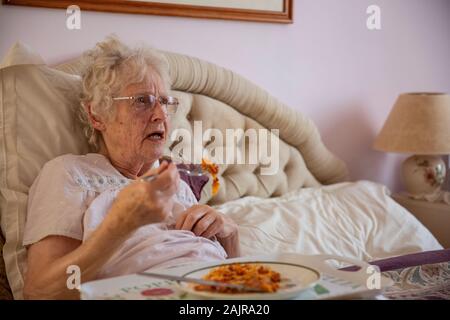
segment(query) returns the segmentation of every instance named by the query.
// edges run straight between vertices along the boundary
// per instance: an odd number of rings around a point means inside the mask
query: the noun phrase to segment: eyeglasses
[[[134,108],[138,111],[148,110],[152,110],[155,108],[157,101],[162,106],[166,114],[175,114],[177,110],[179,102],[177,98],[170,96],[161,96],[157,97],[153,95],[149,94],[144,94],[140,95],[123,97],[113,97],[112,99],[116,101],[119,100],[131,100]]]

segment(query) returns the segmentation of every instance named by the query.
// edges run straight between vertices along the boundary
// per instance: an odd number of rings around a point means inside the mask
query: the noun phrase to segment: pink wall
[[[193,55],[232,69],[265,88],[287,104],[311,117],[317,124],[327,145],[349,164],[353,179],[367,179],[384,183],[396,191],[401,188],[397,170],[403,156],[376,152],[371,149],[371,144],[399,93],[407,91],[450,91],[450,0],[340,0],[295,0],[294,25],[267,24],[229,21],[89,12],[82,12],[82,30],[69,31],[65,27],[66,11],[55,9],[41,9],[25,7],[0,6],[0,56],[4,55],[7,49],[17,40],[24,42],[40,53],[48,63],[55,63],[74,56],[91,46],[113,31],[130,44],[142,41],[162,49]],[[371,3],[381,6],[382,31],[369,31],[366,27],[366,9]]]

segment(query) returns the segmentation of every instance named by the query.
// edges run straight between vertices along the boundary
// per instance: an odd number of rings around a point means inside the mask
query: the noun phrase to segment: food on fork
[[[218,165],[209,160],[205,158],[202,158],[202,162],[201,166],[203,170],[208,172],[211,176],[213,180],[212,185],[212,195],[215,195],[218,191],[220,184],[219,185],[219,180],[217,176],[219,170]]]
[[[279,289],[281,278],[280,273],[274,271],[269,267],[258,264],[229,264],[217,267],[211,270],[208,274],[203,277],[204,280],[209,280],[231,284],[236,284],[260,290],[263,292],[271,293],[275,292]],[[216,286],[201,285],[197,285],[193,288],[198,291],[206,291],[220,293],[228,293],[232,294],[237,293],[245,293],[249,291],[244,291],[233,288]]]
[[[168,156],[163,156],[158,160],[162,161],[164,160],[168,162],[175,162],[179,168],[186,169],[196,174],[190,174],[196,176],[201,176],[201,170],[206,172],[210,174],[212,178],[212,195],[214,196],[218,191],[220,186],[218,176],[219,169],[218,165],[214,163],[206,158],[202,158],[202,161],[199,168],[196,167],[199,165],[195,164],[186,163],[180,158],[172,158]]]

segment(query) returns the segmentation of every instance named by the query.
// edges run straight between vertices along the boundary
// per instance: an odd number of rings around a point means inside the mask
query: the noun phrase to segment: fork
[[[189,176],[197,177],[204,176],[205,174],[200,166],[195,166],[195,169],[191,169],[185,168],[191,166],[191,164],[189,164],[185,163],[183,158],[179,157],[181,158],[172,158],[168,161],[172,162],[177,165],[183,165],[187,167],[181,167],[177,166],[178,171],[184,173]],[[151,181],[154,180],[157,176],[159,174],[155,174],[148,176],[140,179],[147,181]]]
[[[204,285],[216,287],[221,287],[228,288],[250,292],[261,293],[266,293],[265,291],[259,288],[251,287],[246,285],[240,284],[234,284],[203,279],[186,277],[184,276],[179,276],[163,274],[152,273],[146,272],[139,272],[138,275],[169,280],[173,281],[184,282],[194,283]]]
[[[187,174],[189,176],[204,176],[205,174],[201,168],[197,167],[193,170],[191,170],[184,168],[177,167],[178,171]]]

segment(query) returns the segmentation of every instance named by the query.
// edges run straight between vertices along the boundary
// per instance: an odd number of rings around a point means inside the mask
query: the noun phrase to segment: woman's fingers
[[[201,236],[209,239],[216,235],[216,234],[220,232],[220,231],[223,227],[223,223],[220,219],[216,219],[211,225],[209,225],[207,229],[201,234],[199,235]]]
[[[207,212],[207,211],[200,210],[198,211],[192,212],[186,215],[186,216],[182,225],[181,224],[180,230],[181,230],[193,231],[193,229],[195,225]]]
[[[217,218],[217,216],[216,216],[210,212],[206,214],[202,217],[202,218],[198,220],[194,227],[192,231],[195,235],[200,236],[212,225],[214,224]]]
[[[156,168],[157,173],[159,174],[161,173],[168,168],[169,164],[167,161],[162,161],[159,166],[159,167]]]
[[[154,193],[161,197],[165,196],[170,197],[174,195],[177,191],[179,186],[180,179],[178,171],[175,165],[166,161],[162,161],[162,162],[158,168],[151,169],[144,174],[141,178],[145,178],[150,176],[154,176],[154,179],[147,181],[150,183],[147,188],[150,193]]]
[[[152,168],[150,169],[139,178],[143,178],[160,174],[161,173],[168,167],[168,163],[165,161],[164,161],[156,168]]]
[[[175,228],[179,230],[183,230],[192,231],[195,235],[200,236],[207,238],[210,238],[221,232],[225,231],[225,221],[223,217],[213,209],[206,205],[195,205],[185,211],[178,219],[176,223]]]
[[[197,222],[200,219],[209,211],[209,207],[204,205],[195,205],[185,211],[177,220],[175,228],[179,230],[185,230],[192,231],[194,226]]]
[[[175,165],[171,163],[171,164],[168,165],[166,169],[159,174],[158,175],[152,182],[152,187],[159,191],[164,192],[168,189],[169,189],[173,186],[177,187],[178,189],[179,181],[179,176],[178,171]]]
[[[175,229],[180,230],[182,226],[187,215],[187,211],[184,211],[178,218],[175,225]]]

